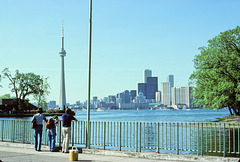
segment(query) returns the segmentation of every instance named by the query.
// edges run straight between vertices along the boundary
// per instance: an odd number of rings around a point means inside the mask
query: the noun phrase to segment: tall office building
[[[190,87],[174,87],[171,89],[172,93],[172,104],[173,106],[178,105],[187,105],[188,108],[191,108],[192,107],[192,103],[191,92],[192,88]]]
[[[170,83],[168,82],[162,82],[161,85],[161,103],[164,105],[170,105]]]
[[[66,51],[64,49],[64,34],[63,25],[62,28],[62,47],[59,53],[59,54],[61,58],[61,72],[60,87],[60,99],[59,106],[61,110],[62,108],[62,110],[66,108],[67,104],[66,106],[66,100],[65,85],[65,81],[64,66],[64,58],[66,55]]]
[[[155,101],[155,94],[158,90],[158,77],[148,77],[147,80],[147,88],[146,99],[154,99]]]
[[[159,91],[155,93],[155,97],[156,103],[160,103],[161,101],[161,92]]]
[[[143,95],[146,96],[147,94],[147,83],[138,83],[138,95],[141,91]]]
[[[172,91],[171,90],[174,86],[174,75],[168,75],[167,78],[167,82],[171,83],[170,84],[170,102],[172,102]]]
[[[147,79],[148,77],[152,77],[152,71],[148,69],[145,69],[143,72],[143,83],[147,83]]]
[[[135,99],[137,95],[137,91],[135,90],[131,90],[130,93],[130,98],[131,102]]]

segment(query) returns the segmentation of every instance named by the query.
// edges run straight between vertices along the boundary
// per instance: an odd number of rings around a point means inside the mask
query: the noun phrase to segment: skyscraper
[[[65,109],[66,107],[66,99],[65,86],[65,82],[64,67],[64,58],[66,55],[66,51],[64,49],[64,30],[62,25],[62,47],[60,51],[59,50],[59,54],[61,58],[61,71],[60,86],[60,98],[59,105],[60,109]]]
[[[170,83],[168,82],[162,82],[161,85],[161,103],[164,105],[170,105]]]
[[[147,79],[148,77],[152,77],[152,71],[148,69],[145,69],[143,72],[143,83],[147,83]]]
[[[191,108],[192,106],[191,90],[191,87],[173,87],[172,90],[172,103],[173,107],[175,105],[187,105],[188,108]]]
[[[171,90],[174,86],[174,75],[168,75],[167,78],[167,82],[171,83],[170,84],[170,102],[172,102],[172,91]]]
[[[147,89],[146,98],[149,99],[155,99],[155,94],[158,90],[158,77],[147,77]]]

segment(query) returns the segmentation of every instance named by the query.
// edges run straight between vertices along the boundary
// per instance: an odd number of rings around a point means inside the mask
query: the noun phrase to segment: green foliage
[[[193,87],[193,97],[197,98],[196,105],[202,105],[207,108],[211,109],[216,108],[221,108],[227,106],[232,109],[233,109],[236,114],[240,105],[240,63],[240,27],[238,26],[234,29],[225,31],[220,33],[219,35],[208,41],[208,47],[199,47],[200,54],[196,55],[194,60],[194,64],[195,70],[191,75],[189,84]]]
[[[9,81],[9,87],[11,90],[11,92],[15,93],[16,99],[20,109],[23,109],[24,105],[28,104],[28,100],[25,104],[24,102],[29,99],[26,97],[33,95],[34,97],[37,95],[49,94],[48,90],[49,86],[46,79],[40,76],[33,73],[21,73],[17,70],[16,70],[14,75],[13,76],[8,68],[5,68],[2,72],[5,79],[6,77]],[[45,103],[47,102],[41,99],[40,97],[39,102],[43,103],[45,102]]]

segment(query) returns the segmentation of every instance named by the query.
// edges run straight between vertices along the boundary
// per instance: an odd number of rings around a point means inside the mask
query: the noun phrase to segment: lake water
[[[207,122],[214,121],[218,118],[224,117],[229,115],[229,110],[227,109],[222,109],[217,111],[213,110],[195,109],[191,110],[116,110],[94,111],[90,111],[90,119],[94,121],[135,121],[156,122]],[[76,116],[75,116],[78,120],[85,121],[87,118],[87,111],[74,111],[76,112]]]

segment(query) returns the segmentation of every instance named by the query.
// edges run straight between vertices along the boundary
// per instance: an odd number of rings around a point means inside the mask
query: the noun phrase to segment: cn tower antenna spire
[[[66,55],[66,51],[64,49],[64,33],[63,22],[62,25],[62,37],[61,35],[62,41],[62,46],[60,52],[59,50],[59,55],[61,58],[61,71],[60,86],[60,97],[59,106],[63,111],[66,107],[66,100],[65,85],[65,81],[64,66],[64,58]]]

